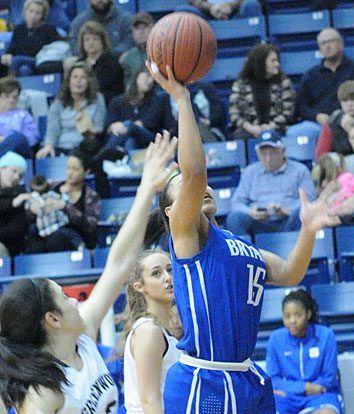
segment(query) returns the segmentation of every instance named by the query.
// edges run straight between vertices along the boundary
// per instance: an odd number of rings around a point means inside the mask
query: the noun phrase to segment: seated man
[[[344,43],[340,34],[335,28],[326,28],[321,31],[317,37],[318,46],[323,58],[321,62],[306,72],[303,76],[300,82],[298,96],[298,106],[299,114],[303,122],[289,127],[286,134],[288,136],[311,135],[317,138],[320,134],[322,125],[328,122],[330,115],[340,107],[337,95],[338,86],[347,80],[354,79],[354,62],[343,54]]]
[[[231,200],[231,211],[227,218],[227,228],[235,234],[250,234],[266,232],[286,231],[299,230],[301,225],[299,217],[300,201],[298,191],[301,187],[305,192],[309,201],[313,201],[316,197],[315,187],[309,171],[305,165],[295,161],[288,160],[285,155],[285,149],[277,132],[268,130],[261,133],[256,144],[256,150],[259,161],[246,167],[242,173],[240,182]]]
[[[134,71],[144,64],[147,59],[146,49],[146,45],[149,34],[152,28],[154,23],[153,18],[149,13],[143,11],[135,14],[132,18],[132,30],[135,46],[134,46],[122,54],[119,60],[123,68],[124,74],[124,83],[126,87],[129,82]]]

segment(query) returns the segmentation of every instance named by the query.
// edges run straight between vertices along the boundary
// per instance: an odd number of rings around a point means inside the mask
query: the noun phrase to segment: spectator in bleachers
[[[83,12],[76,16],[72,23],[70,33],[69,35],[72,52],[75,56],[78,51],[78,45],[77,41],[80,28],[86,21],[96,21],[104,26],[110,39],[114,51],[120,54],[127,50],[134,45],[131,29],[131,15],[114,3],[113,0],[90,0],[90,5],[88,10]]]
[[[318,165],[312,171],[312,175],[316,182],[316,189],[319,194],[323,191],[328,183],[332,181],[337,182],[337,192],[334,193],[331,198],[331,204],[335,209],[341,204],[354,195],[354,174],[347,170],[346,165],[343,155],[339,154],[333,152],[331,153],[325,154],[320,157]],[[314,177],[314,172],[317,168],[316,176]]]
[[[316,160],[318,161],[321,156],[329,152],[336,152],[345,156],[352,156],[354,153],[354,79],[344,82],[339,86],[337,95],[341,106],[341,109],[336,110],[329,118],[327,122],[323,123],[322,128],[316,148]]]
[[[126,87],[130,80],[132,75],[136,69],[145,64],[145,62],[147,59],[146,49],[147,39],[150,32],[154,24],[152,16],[148,13],[143,11],[135,14],[132,18],[132,32],[135,43],[135,45],[121,55],[120,62],[123,68],[124,74],[124,81]]]
[[[112,148],[119,146],[123,147],[127,150],[138,148],[146,148],[150,142],[154,140],[155,134],[163,128],[170,130],[164,122],[161,129],[157,123],[162,115],[166,113],[165,108],[161,105],[158,97],[154,90],[154,81],[144,64],[134,72],[128,89],[124,95],[113,98],[108,109],[106,122],[108,138],[107,147]],[[171,119],[171,126],[175,125],[174,119]]]
[[[105,99],[106,104],[107,106],[112,98],[124,92],[123,70],[118,60],[118,56],[112,52],[111,44],[105,28],[99,23],[92,21],[88,21],[81,27],[78,40],[79,48],[79,60],[84,60],[91,65],[92,68],[96,75],[99,84],[100,90]]]
[[[27,162],[22,156],[10,151],[0,158],[0,257],[19,254],[21,250],[24,238],[27,230],[27,226],[25,216],[24,202],[30,197],[25,191],[24,187],[20,183],[21,179],[27,168]]]
[[[45,23],[51,25],[65,29],[69,29],[70,25],[70,22],[66,14],[61,0],[48,0],[49,6],[49,12]],[[10,12],[10,21],[16,26],[23,23],[23,18],[22,11],[26,0],[0,0],[0,9],[8,9]]]
[[[85,62],[77,62],[71,66],[61,85],[58,98],[52,103],[49,110],[47,128],[43,147],[36,154],[36,158],[44,158],[48,155],[52,157],[61,153],[67,154],[82,142],[85,134],[96,136],[103,132],[106,112],[104,98],[98,91],[98,84],[95,76],[90,66]]]
[[[311,135],[317,138],[321,131],[323,124],[328,123],[330,115],[340,107],[337,95],[338,86],[347,80],[354,80],[354,62],[345,56],[343,52],[344,43],[340,34],[335,28],[328,28],[322,30],[317,37],[317,41],[320,51],[324,57],[321,63],[315,66],[304,74],[300,82],[298,97],[298,106],[299,114],[303,121],[290,127],[287,132],[287,136]]]
[[[261,6],[259,0],[188,0],[189,6],[181,6],[176,9],[176,11],[187,11],[195,13],[206,19],[226,20],[232,18],[245,18],[255,16],[259,16],[261,13]]]
[[[42,47],[56,41],[61,39],[55,27],[44,23],[47,17],[49,10],[48,2],[45,0],[26,0],[23,9],[24,22],[15,27],[14,33],[10,44],[5,54],[1,55],[1,64],[9,69],[10,73],[14,74],[18,74],[22,76],[31,75],[35,69],[36,63],[35,57]]]
[[[20,83],[14,78],[10,76],[0,79],[0,156],[9,151],[14,151],[26,158],[31,158],[32,154],[31,148],[35,147],[37,145],[39,138],[38,130],[34,120],[31,115],[27,110],[17,109],[17,105],[18,99],[21,89]]]
[[[69,220],[68,224],[59,228],[54,232],[48,235],[44,234],[40,235],[37,227],[32,227],[28,236],[26,253],[30,253],[49,252],[67,250],[75,250],[79,248],[94,248],[96,244],[98,231],[97,227],[100,214],[101,201],[97,193],[88,186],[85,182],[85,177],[90,173],[91,163],[91,159],[87,154],[77,149],[72,152],[68,158],[66,171],[67,175],[67,180],[54,187],[53,191],[57,192],[61,197],[57,199],[52,198],[50,203],[47,203],[47,212],[61,210],[66,214]],[[33,220],[41,214],[41,209],[34,208],[30,210],[33,214]]]
[[[226,227],[235,234],[249,234],[284,231],[300,230],[299,212],[301,203],[299,195],[299,187],[304,190],[309,201],[313,201],[316,197],[315,187],[308,169],[304,164],[287,159],[285,155],[285,148],[279,135],[274,131],[263,131],[256,145],[256,150],[259,161],[247,166],[242,173],[240,182],[232,197],[231,204]]]
[[[272,44],[258,44],[252,48],[247,57],[238,79],[234,82],[229,100],[229,113],[233,137],[246,139],[251,138],[256,138],[263,130],[277,130],[280,134],[284,134],[287,126],[291,123],[295,108],[295,92],[291,80],[281,71],[279,62],[280,54],[278,47]]]
[[[329,414],[338,414],[342,412],[342,400],[338,376],[338,369],[337,346],[333,331],[329,328],[318,323],[318,305],[308,292],[302,289],[290,292],[282,301],[284,327],[276,330],[271,334],[267,346],[267,373],[271,378],[274,390],[277,413],[282,414],[314,413]]]

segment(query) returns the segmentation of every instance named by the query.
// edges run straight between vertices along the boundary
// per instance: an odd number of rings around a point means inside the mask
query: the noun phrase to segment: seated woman
[[[229,113],[233,138],[256,138],[262,131],[271,129],[276,131],[283,135],[287,127],[290,123],[295,109],[295,92],[291,80],[281,71],[279,59],[280,55],[278,47],[272,44],[258,44],[252,48],[247,57],[238,79],[232,86],[232,92],[229,99]]]
[[[31,115],[27,110],[17,109],[17,105],[18,99],[21,89],[20,83],[14,78],[9,76],[0,79],[0,156],[9,151],[17,152],[26,158],[31,158],[32,154],[31,148],[37,145],[39,138],[38,130],[34,120]]]
[[[133,73],[130,84],[126,93],[112,99],[111,103],[108,109],[106,122],[108,138],[107,147],[112,148],[119,146],[123,147],[127,150],[138,148],[146,148],[150,142],[152,142],[156,133],[163,129],[171,130],[176,122],[174,119],[166,120],[165,115],[169,116],[165,107],[160,105],[160,100],[154,90],[155,82],[144,65]]]
[[[328,327],[318,324],[318,307],[316,302],[306,290],[299,289],[288,294],[284,299],[282,304],[283,314],[283,322],[285,327],[275,330],[270,337],[267,347],[267,373],[271,378],[274,390],[277,413],[282,414],[297,414],[301,412],[315,414],[334,414],[342,412],[342,408],[338,377],[337,347],[333,331]]]
[[[329,121],[323,125],[316,148],[316,160],[318,161],[322,155],[331,152],[336,152],[345,156],[349,156],[354,154],[354,80],[348,80],[340,85],[337,93],[339,101],[341,105],[341,109],[336,111],[330,116]]]
[[[49,6],[49,12],[46,21],[46,23],[66,30],[70,28],[70,21],[66,14],[61,0],[48,0]],[[11,21],[14,25],[21,24],[23,20],[22,13],[23,7],[26,0],[0,0],[0,9],[8,9],[10,13]]]
[[[46,134],[44,140],[44,146],[36,154],[36,158],[44,158],[49,155],[54,156],[61,153],[67,154],[81,143],[84,138],[83,134],[97,135],[103,131],[106,112],[105,104],[103,96],[98,91],[98,86],[96,78],[89,65],[85,62],[77,62],[71,67],[63,81],[60,89],[58,98],[52,103],[49,110]]]
[[[5,54],[1,55],[1,61],[2,65],[9,67],[10,72],[23,76],[31,75],[34,70],[36,62],[35,57],[42,47],[55,41],[60,40],[60,37],[55,27],[44,23],[47,17],[49,10],[49,6],[47,0],[26,0],[24,5],[23,12],[25,22],[16,26],[14,32],[12,40]]]
[[[88,21],[81,27],[78,38],[79,50],[79,59],[84,60],[89,64],[90,64],[97,77],[100,89],[105,99],[107,106],[113,97],[123,93],[124,91],[124,79],[123,70],[116,55],[112,51],[111,44],[107,33],[105,29],[100,23],[92,21]]]
[[[66,214],[69,220],[68,224],[45,236],[45,229],[41,232],[43,236],[39,236],[37,225],[32,225],[28,237],[26,253],[53,252],[53,251],[76,250],[80,247],[94,248],[97,240],[97,226],[100,213],[101,202],[99,197],[96,192],[86,185],[85,180],[86,175],[90,172],[91,161],[89,156],[76,148],[70,155],[67,162],[67,180],[63,183],[57,185],[53,190],[62,195],[66,193],[67,197],[55,198],[47,198],[44,207],[34,203],[30,205],[30,220],[35,221],[36,216],[43,213],[43,209],[47,214],[52,211],[61,210]],[[64,200],[70,199],[69,204]]]

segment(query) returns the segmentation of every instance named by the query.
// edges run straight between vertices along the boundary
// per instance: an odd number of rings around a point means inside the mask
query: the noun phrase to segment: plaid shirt
[[[42,237],[46,237],[58,230],[59,228],[64,226],[69,223],[69,219],[67,215],[62,210],[58,210],[45,214],[42,208],[39,208],[38,212],[36,216],[36,223],[39,235]],[[25,207],[28,210],[30,210],[31,204],[39,202],[44,203],[45,200],[51,198],[58,199],[62,199],[68,203],[70,201],[68,193],[60,194],[54,191],[49,191],[42,195],[37,192],[32,192],[32,198],[26,202]]]

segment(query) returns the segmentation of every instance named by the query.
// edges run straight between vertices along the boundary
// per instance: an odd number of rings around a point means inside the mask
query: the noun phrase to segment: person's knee
[[[6,246],[4,245],[6,244],[0,243],[0,257],[6,257],[10,256],[10,254]]]

